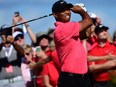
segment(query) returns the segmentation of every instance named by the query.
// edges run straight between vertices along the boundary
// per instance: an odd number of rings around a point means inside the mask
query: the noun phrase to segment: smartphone
[[[14,12],[15,17],[20,16],[20,14],[17,10],[17,12]]]
[[[41,50],[41,46],[37,46],[36,49],[37,52],[40,52]]]

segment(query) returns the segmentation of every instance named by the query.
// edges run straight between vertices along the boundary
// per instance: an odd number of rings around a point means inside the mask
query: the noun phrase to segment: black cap
[[[52,7],[52,12],[62,12],[66,10],[71,8],[72,7],[74,6],[70,3],[67,3],[67,2],[63,0],[58,0],[60,1],[55,2]]]
[[[108,30],[110,28],[108,27],[103,25],[99,25],[95,27],[95,32],[96,34],[101,31],[104,30]]]

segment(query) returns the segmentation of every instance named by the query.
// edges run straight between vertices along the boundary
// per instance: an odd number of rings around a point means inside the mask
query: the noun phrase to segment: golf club
[[[10,25],[11,28],[17,26],[30,22],[41,19],[47,17],[52,16],[52,14],[48,14],[50,15],[45,15],[31,20],[21,23],[11,26]]]

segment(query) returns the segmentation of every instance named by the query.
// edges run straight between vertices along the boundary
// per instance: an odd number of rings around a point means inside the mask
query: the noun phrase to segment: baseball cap
[[[67,3],[67,2],[63,0],[58,0],[60,1],[55,2],[52,7],[52,12],[62,12],[66,10],[71,8],[72,7],[74,6],[70,3]]]
[[[106,26],[105,26],[101,24],[101,25],[96,26],[95,28],[95,32],[96,34],[101,31],[103,30],[107,30],[106,31],[110,28]]]

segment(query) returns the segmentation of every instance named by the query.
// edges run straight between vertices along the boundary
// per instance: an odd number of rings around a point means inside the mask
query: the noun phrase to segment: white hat
[[[88,13],[91,18],[97,18],[97,15],[93,13]]]
[[[21,34],[23,35],[23,33],[19,31],[14,32],[12,35],[14,38],[18,35]]]

